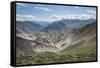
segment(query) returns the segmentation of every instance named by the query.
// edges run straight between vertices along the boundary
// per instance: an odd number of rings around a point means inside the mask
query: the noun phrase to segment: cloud
[[[52,20],[56,20],[54,21],[58,20],[67,19],[76,19],[85,20],[92,19],[96,19],[96,15],[88,14],[71,14],[61,15],[57,15],[55,14],[48,17]]]
[[[40,17],[35,17],[31,15],[18,15],[17,13],[16,17],[17,21],[44,21],[51,22],[60,20],[65,19],[76,19],[85,20],[92,19],[96,19],[96,15],[85,13],[87,14],[70,14],[60,15],[54,14],[47,17],[39,18]]]
[[[75,8],[80,8],[77,6],[75,6]]]
[[[30,15],[16,15],[16,20],[19,21],[32,21],[36,18],[34,16]]]
[[[27,7],[27,5],[23,3],[15,3],[18,5],[23,7]]]
[[[92,10],[86,10],[86,12],[92,14],[96,14],[96,11]]]
[[[33,8],[38,9],[44,11],[48,11],[46,12],[53,11],[51,9],[42,7],[35,7]]]
[[[94,10],[86,10],[87,14],[92,15],[90,16],[96,18],[96,11]]]

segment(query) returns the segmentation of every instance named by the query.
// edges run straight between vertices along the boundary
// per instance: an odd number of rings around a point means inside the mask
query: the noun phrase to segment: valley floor
[[[17,59],[16,63],[18,64],[16,65],[25,65],[38,64],[42,64],[57,63],[62,63],[77,62],[81,62],[92,61],[96,61],[97,60],[96,55],[97,57],[96,52],[96,44],[94,43],[90,43],[92,44],[87,44],[84,46],[82,46],[78,48],[73,49],[69,51],[66,51],[65,53],[65,51],[60,54],[56,54],[51,52],[44,53],[36,56],[25,56],[15,58]]]

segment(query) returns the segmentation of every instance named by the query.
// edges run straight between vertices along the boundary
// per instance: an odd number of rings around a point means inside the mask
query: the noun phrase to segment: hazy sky
[[[23,3],[17,3],[16,6],[16,14],[17,12],[16,16],[17,20],[23,21],[27,20],[34,21],[49,21],[50,22],[63,19],[95,19],[96,17],[96,8],[94,7],[87,7],[73,6],[69,6],[55,5],[51,5],[37,4]]]

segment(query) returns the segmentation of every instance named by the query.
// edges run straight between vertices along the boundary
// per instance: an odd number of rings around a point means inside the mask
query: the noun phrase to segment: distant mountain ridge
[[[27,32],[25,33],[29,32],[40,31],[43,27],[43,26],[34,22],[30,21],[17,21],[16,25],[16,29],[17,33],[22,33]]]
[[[61,31],[70,32],[71,31],[72,33],[73,29],[80,28],[88,24],[90,24],[94,21],[96,21],[94,19],[84,20],[74,19],[68,20],[70,19],[62,19],[62,20],[51,22],[53,23],[48,22],[38,21],[17,21],[16,29],[17,33],[27,33],[37,31],[42,31],[40,32],[45,31]]]
[[[75,19],[71,20],[63,19],[64,20],[56,21],[50,24],[43,29],[43,31],[64,31],[69,32],[76,28],[80,28],[88,24],[90,24],[94,21],[96,20],[92,19],[86,20],[81,20]]]
[[[43,31],[65,31],[67,28],[65,24],[61,22],[53,22],[53,23],[44,28]]]

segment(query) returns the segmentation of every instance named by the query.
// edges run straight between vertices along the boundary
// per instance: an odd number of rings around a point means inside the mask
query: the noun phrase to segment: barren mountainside
[[[65,32],[57,31],[55,27],[54,30],[50,32],[40,31],[28,33],[21,33],[17,34],[16,41],[17,39],[16,47],[17,45],[16,49],[17,47],[17,57],[24,56],[32,56],[37,55],[43,53],[49,52],[57,54],[61,54],[59,53],[64,52],[72,50],[76,48],[78,48],[82,46],[84,46],[84,44],[87,44],[93,42],[91,41],[96,42],[92,40],[96,39],[96,26],[95,21],[94,23],[88,24],[80,28],[75,29],[74,28],[72,33],[72,31],[70,32]],[[63,23],[60,23],[60,25],[56,27],[60,27],[63,24],[65,26]],[[65,27],[61,27],[62,29],[64,28],[65,30]],[[51,27],[55,26],[57,25],[54,25]]]

